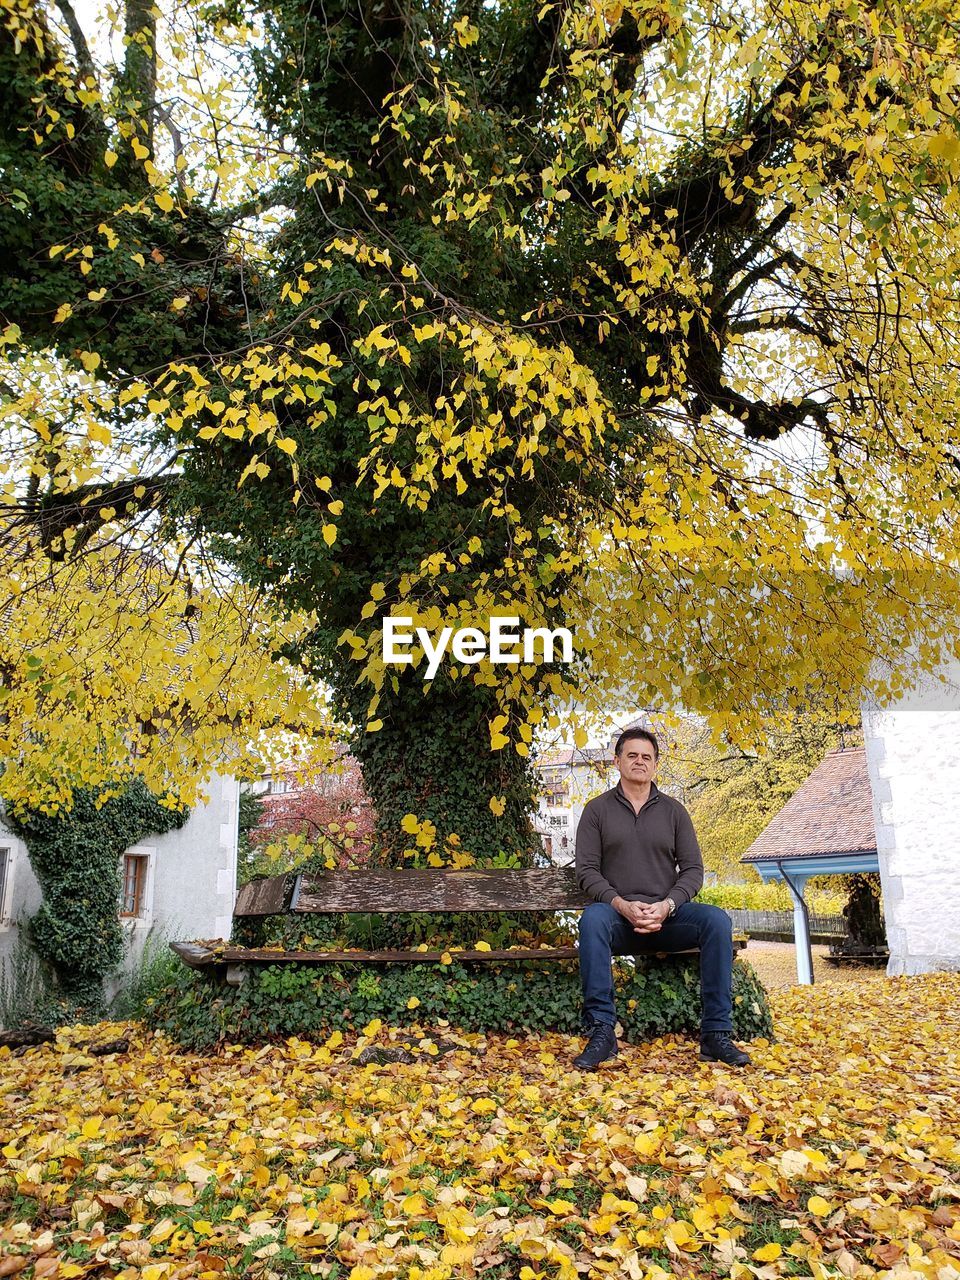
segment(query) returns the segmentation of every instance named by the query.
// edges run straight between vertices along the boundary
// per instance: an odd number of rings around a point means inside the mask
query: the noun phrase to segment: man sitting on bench
[[[703,884],[702,856],[690,816],[679,802],[659,791],[655,782],[660,750],[655,734],[644,729],[629,729],[619,735],[614,760],[621,775],[617,786],[586,804],[576,832],[576,869],[580,888],[594,900],[582,912],[579,934],[579,961],[583,994],[583,1022],[590,1041],[572,1065],[590,1071],[618,1054],[611,956],[700,949],[702,1012],[700,1058],[742,1067],[752,1060],[732,1041],[732,925],[726,913],[717,907],[691,901]]]

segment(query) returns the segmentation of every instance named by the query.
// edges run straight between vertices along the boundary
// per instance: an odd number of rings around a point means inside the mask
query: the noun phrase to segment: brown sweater
[[[704,874],[702,856],[690,816],[683,805],[651,784],[650,796],[637,815],[619,785],[585,805],[576,833],[576,867],[579,886],[594,900],[610,903],[616,895],[632,901],[653,902],[672,897],[678,906],[692,899],[702,886]]]

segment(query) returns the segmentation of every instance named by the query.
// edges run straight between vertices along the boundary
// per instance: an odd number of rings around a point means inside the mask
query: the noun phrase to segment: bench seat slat
[[[519,870],[442,870],[412,869],[396,871],[330,872],[320,875],[303,875],[292,907],[296,913],[371,912],[382,914],[408,912],[455,912],[580,910],[592,900],[579,888],[573,868],[535,868]]]
[[[386,963],[438,963],[444,954],[449,954],[453,961],[466,960],[477,961],[531,959],[551,960],[577,957],[577,948],[571,945],[551,948],[478,951],[466,949],[449,952],[438,950],[423,951],[411,950],[356,950],[274,951],[267,949],[226,948],[221,954],[223,960],[232,963],[254,962],[259,963],[278,963],[295,962],[320,964],[356,961]]]
[[[288,910],[293,889],[295,877],[289,873],[263,879],[254,880],[241,887],[238,893],[234,911],[235,916],[257,916],[278,914]]]
[[[217,952],[201,943],[174,941],[169,943],[170,949],[187,965],[192,968],[202,968],[218,962]]]
[[[362,950],[280,950],[229,947],[215,950],[191,943],[170,943],[171,949],[189,965],[197,968],[251,963],[260,965],[291,963],[321,964],[358,962],[371,963],[439,963],[444,954],[449,954],[453,962],[464,961],[479,962],[575,959],[578,953],[576,947],[571,945],[549,948],[501,950],[459,950],[450,952],[405,950],[366,951]],[[698,955],[697,948],[672,953],[652,952],[648,954],[661,958],[671,955]],[[734,939],[733,946],[735,953],[747,946],[743,939]]]

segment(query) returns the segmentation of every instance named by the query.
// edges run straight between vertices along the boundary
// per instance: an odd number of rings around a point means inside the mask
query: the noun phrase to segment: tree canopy
[[[758,754],[744,752],[726,744],[714,744],[702,721],[688,719],[680,724],[670,744],[668,778],[665,784],[681,799],[691,814],[707,868],[724,881],[758,880],[755,870],[739,861],[745,852],[831,750],[860,743],[859,730],[847,730],[815,715],[798,713],[786,729],[772,732]],[[829,878],[828,884],[834,888],[838,882]]]
[[[108,25],[82,24],[69,1],[0,0],[0,64],[9,103],[0,122],[0,314],[7,357],[5,426],[18,453],[5,490],[10,602],[24,541],[57,572],[136,530],[166,546],[195,538],[275,615],[304,620],[276,649],[331,685],[338,714],[350,722],[389,858],[529,856],[530,756],[537,733],[573,698],[588,716],[613,703],[683,705],[747,740],[818,695],[850,707],[873,663],[915,642],[919,663],[932,666],[956,615],[958,330],[958,22],[950,0],[666,0],[437,3],[431,0],[188,3],[167,11],[133,0]],[[492,612],[576,630],[576,664],[446,666],[428,686],[417,669],[383,666],[382,617],[391,612],[428,626],[484,624]],[[52,409],[26,374],[38,359],[87,377],[79,441],[74,410]],[[255,703],[262,674],[255,664],[239,678],[235,704]],[[33,670],[28,651],[8,663],[8,687],[23,689]]]

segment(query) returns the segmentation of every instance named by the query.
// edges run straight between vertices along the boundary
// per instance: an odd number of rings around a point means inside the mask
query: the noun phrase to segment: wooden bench
[[[508,913],[580,911],[592,901],[578,888],[574,869],[549,867],[518,870],[366,870],[278,876],[254,881],[240,889],[234,912],[236,918],[313,913],[389,914],[451,912],[503,912]],[[295,950],[237,947],[227,944],[172,942],[169,947],[190,967],[223,974],[230,985],[240,985],[248,965],[363,963],[384,964],[438,963],[448,954],[459,962],[484,963],[495,961],[552,961],[577,958],[577,946],[479,950],[471,949],[421,950]],[[747,945],[741,940],[734,940],[735,951]],[[698,954],[695,950],[671,954]]]

